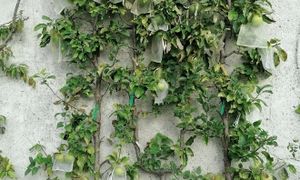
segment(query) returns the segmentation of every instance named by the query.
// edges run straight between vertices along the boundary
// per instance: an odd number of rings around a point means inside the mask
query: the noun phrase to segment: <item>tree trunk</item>
[[[101,136],[101,124],[102,126],[101,117],[101,105],[102,97],[101,92],[102,76],[98,77],[96,81],[95,94],[95,107],[97,107],[99,108],[97,112],[98,112],[96,118],[97,126],[97,130],[94,136],[94,140],[95,158],[95,170],[96,174],[94,180],[99,179],[100,175],[101,161],[100,154]]]

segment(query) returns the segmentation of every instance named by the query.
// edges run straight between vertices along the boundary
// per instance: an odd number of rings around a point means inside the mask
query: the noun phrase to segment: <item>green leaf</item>
[[[280,176],[281,180],[287,180],[289,176],[287,171],[284,167],[280,172]]]
[[[298,105],[297,109],[294,111],[298,114],[300,114],[300,105]]]
[[[191,146],[193,144],[196,137],[197,136],[191,136],[186,142],[185,144],[188,146]]]
[[[60,128],[64,126],[64,122],[61,122],[57,123],[57,128]]]
[[[275,20],[266,15],[261,16],[263,17],[264,22],[268,23],[269,24],[276,22]]]
[[[52,21],[52,19],[47,16],[43,15],[42,18],[44,20],[48,21]]]
[[[260,120],[255,122],[252,124],[256,127],[259,127],[261,125],[262,121]]]
[[[274,53],[274,62],[275,66],[278,66],[280,63],[280,58],[278,54],[276,53]]]
[[[290,164],[288,165],[288,169],[291,173],[296,174],[297,171],[294,165]]]
[[[41,23],[39,24],[34,27],[34,31],[38,31],[39,30],[47,27],[47,25],[43,23]]]
[[[6,117],[2,115],[0,115],[0,126],[2,126],[6,124]]]
[[[234,21],[238,19],[238,12],[234,11],[236,10],[232,10],[228,12],[228,18],[230,21]]]
[[[80,156],[77,160],[77,164],[80,170],[82,170],[86,162],[85,158],[81,157]]]
[[[287,53],[281,48],[279,48],[278,52],[279,56],[282,61],[286,61],[288,57]]]
[[[135,95],[138,99],[139,98],[144,95],[145,92],[143,88],[141,87],[136,87],[135,90]]]

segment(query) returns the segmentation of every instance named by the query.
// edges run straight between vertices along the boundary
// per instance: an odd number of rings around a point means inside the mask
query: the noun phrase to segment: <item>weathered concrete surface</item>
[[[12,80],[0,75],[0,114],[7,116],[8,122],[6,134],[0,137],[0,148],[6,156],[10,158],[15,166],[18,178],[24,180],[39,180],[46,179],[43,173],[33,177],[30,176],[24,177],[25,168],[28,164],[29,148],[33,145],[38,142],[46,146],[48,153],[54,152],[56,148],[62,141],[58,138],[59,133],[56,129],[56,124],[58,120],[54,118],[54,115],[62,110],[60,106],[52,105],[56,99],[50,91],[45,87],[40,85],[34,90],[21,82]],[[270,30],[274,32],[274,36],[282,40],[282,45],[287,51],[289,55],[289,60],[279,66],[273,76],[263,83],[272,83],[274,94],[266,96],[265,100],[270,106],[264,107],[262,112],[256,112],[251,115],[251,119],[255,120],[262,119],[264,127],[273,135],[277,135],[278,139],[279,147],[272,149],[272,153],[278,157],[285,160],[290,160],[290,155],[286,148],[289,142],[300,137],[300,116],[294,113],[295,106],[300,103],[300,69],[296,68],[295,52],[296,44],[296,37],[300,21],[299,0],[285,0],[287,1],[273,0],[275,13],[274,17],[277,21]],[[64,82],[66,72],[72,71],[68,65],[63,62],[58,62],[58,51],[54,48],[48,47],[43,49],[39,48],[36,33],[32,31],[34,26],[41,21],[41,16],[46,15],[52,17],[57,17],[52,0],[47,1],[43,0],[22,0],[21,7],[25,16],[29,17],[25,24],[25,29],[23,33],[15,36],[12,45],[15,57],[11,60],[15,62],[28,64],[32,73],[36,72],[44,67],[58,78],[52,83],[52,87],[57,91]],[[195,157],[191,159],[190,168],[200,166],[205,171],[219,172],[223,167],[219,141],[212,141],[206,146],[200,139],[194,144]],[[174,131],[175,123],[172,117],[166,113],[157,118],[153,117],[148,117],[139,122],[139,127],[140,143],[143,147],[149,139],[158,132],[164,133],[173,137],[178,136],[178,132]],[[112,129],[111,121],[113,117],[109,118],[113,110],[113,104],[120,101],[126,103],[127,101],[122,95],[106,96],[102,110],[104,122],[103,131],[103,136],[108,137]],[[11,18],[16,0],[0,0],[0,24],[7,22]],[[106,141],[103,144],[103,153],[102,158],[104,158],[111,152],[112,148]],[[300,163],[296,161],[290,161],[298,167],[300,172]],[[141,179],[158,179],[155,177],[143,176]],[[291,179],[300,179],[300,173],[299,173]]]

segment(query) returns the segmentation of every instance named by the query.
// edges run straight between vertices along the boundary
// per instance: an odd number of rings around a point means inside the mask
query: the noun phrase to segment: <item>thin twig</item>
[[[100,164],[100,168],[105,164],[110,162],[107,160],[106,160],[104,161]]]
[[[150,170],[147,169],[142,166],[139,166],[139,167],[142,171],[146,173],[153,174],[160,177],[160,176],[170,174],[172,173],[172,171],[167,169],[163,169],[154,171]]]
[[[48,83],[45,83],[45,84],[55,96],[65,104],[68,104],[66,105],[78,111],[79,111],[81,110],[76,107],[72,105],[68,102],[66,101],[58,95]]]
[[[241,54],[239,55],[243,54],[239,51],[237,50],[235,50],[231,52],[225,55],[224,54],[224,59],[228,58],[233,55],[236,54]]]

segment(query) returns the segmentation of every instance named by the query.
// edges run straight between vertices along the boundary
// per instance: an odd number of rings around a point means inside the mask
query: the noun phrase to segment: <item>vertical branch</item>
[[[228,170],[231,166],[231,161],[228,154],[229,148],[230,137],[229,136],[229,117],[228,112],[224,112],[226,113],[222,116],[222,119],[224,127],[224,133],[222,137],[221,136],[221,140],[223,148],[223,160],[225,172],[225,176],[226,180],[230,180],[232,179],[231,175],[228,171]]]
[[[228,170],[231,166],[231,161],[228,155],[230,138],[229,133],[229,117],[228,110],[226,110],[225,104],[224,100],[221,99],[222,107],[223,105],[224,112],[221,112],[222,123],[223,123],[224,128],[224,132],[222,137],[221,138],[222,145],[223,149],[223,160],[225,172],[225,176],[226,180],[230,180],[232,179],[231,175],[228,171]],[[227,33],[225,31],[222,41],[224,42],[224,46],[221,50],[221,54],[220,63],[225,63],[225,56],[224,56],[226,41],[226,35]]]
[[[136,48],[136,28],[137,27],[133,26],[132,31],[132,49],[133,55],[131,61],[132,59],[133,73],[134,73],[137,67],[137,63],[136,61],[137,57]],[[134,130],[134,143],[133,143],[136,155],[137,160],[138,159],[140,154],[140,149],[138,145],[139,137],[138,133],[137,122],[136,122]],[[135,97],[134,92],[130,92],[129,96],[131,97],[129,98],[133,98],[133,103],[131,105],[133,106],[132,119],[135,120],[135,101]]]
[[[101,105],[102,97],[101,93],[102,79],[102,75],[98,76],[100,77],[97,77],[95,89],[95,108],[99,108],[97,112],[96,120],[97,124],[97,130],[94,136],[94,140],[95,158],[95,169],[96,173],[100,173],[101,163],[100,151],[101,141],[101,128],[102,124],[101,113]],[[95,179],[97,179],[96,177],[95,175]]]
[[[101,95],[102,81],[102,72],[100,75],[96,77],[95,90],[94,94],[95,108],[99,108],[95,110],[97,112],[96,116],[97,130],[95,134],[94,135],[94,140],[95,160],[95,169],[96,175],[94,176],[94,180],[99,179],[101,167],[103,164],[101,161],[101,148],[100,150],[101,142],[101,129],[102,125],[101,108],[101,104],[103,96]],[[97,32],[97,28],[98,16],[96,16],[93,26],[93,34],[95,35]],[[97,68],[98,64],[98,57],[100,56],[100,52],[98,52],[97,55],[96,54],[93,61],[94,68]]]
[[[221,114],[222,122],[224,126],[224,130],[223,135],[221,138],[222,145],[223,149],[223,160],[224,168],[225,172],[224,172],[226,180],[232,180],[232,176],[230,172],[228,172],[228,171],[231,166],[231,161],[228,153],[229,151],[230,136],[229,135],[229,116],[228,111],[227,111],[225,106],[225,102],[221,100],[223,108],[224,108],[224,112],[221,112]],[[225,62],[226,57],[225,52],[227,36],[228,36],[228,31],[227,33],[226,29],[221,39],[221,43],[223,43],[224,44],[220,51],[220,63],[224,64]],[[232,0],[227,0],[227,3],[229,7],[230,10],[232,6]]]

